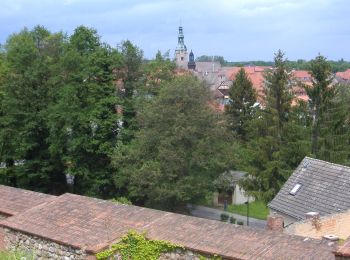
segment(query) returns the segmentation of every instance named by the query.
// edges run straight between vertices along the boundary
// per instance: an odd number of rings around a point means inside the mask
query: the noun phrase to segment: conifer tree
[[[316,157],[320,157],[319,153],[320,143],[320,135],[321,129],[325,122],[325,115],[330,105],[331,101],[335,94],[335,88],[331,86],[332,80],[332,76],[331,67],[326,58],[319,54],[315,59],[311,61],[310,70],[313,79],[311,87],[305,86],[308,95],[310,99],[309,100],[310,111],[312,116],[312,137],[311,135],[312,148],[311,153]]]
[[[246,157],[246,165],[245,169],[248,173],[248,177],[242,182],[244,189],[251,195],[267,203],[274,197],[291,173],[291,169],[286,160],[282,157],[284,146],[288,146],[287,133],[288,129],[287,125],[290,117],[292,96],[289,89],[289,82],[290,76],[286,64],[283,52],[279,50],[275,55],[275,64],[274,68],[267,72],[265,76],[266,100],[265,108],[258,111],[255,117],[251,122],[248,129],[249,134],[248,136],[247,153],[243,155]]]
[[[252,83],[245,72],[244,68],[241,68],[237,74],[230,88],[229,93],[230,100],[228,105],[225,106],[225,112],[228,117],[229,125],[230,129],[239,140],[246,141],[247,123],[253,118],[255,109],[254,106],[257,102],[256,97],[256,92],[253,88]]]

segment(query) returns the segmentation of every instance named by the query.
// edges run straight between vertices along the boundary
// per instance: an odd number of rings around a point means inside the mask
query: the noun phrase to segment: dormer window
[[[297,183],[290,192],[289,194],[294,195],[292,196],[296,195],[296,194],[300,189],[302,185],[298,183]]]

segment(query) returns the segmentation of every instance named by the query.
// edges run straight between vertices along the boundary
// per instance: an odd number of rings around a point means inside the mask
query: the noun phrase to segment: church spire
[[[178,38],[178,42],[177,46],[175,50],[175,60],[178,67],[181,68],[186,69],[187,67],[187,57],[188,59],[187,52],[187,48],[185,44],[184,45],[184,40],[183,27],[181,26],[179,26]]]
[[[178,40],[178,44],[176,49],[179,50],[183,50],[187,51],[187,48],[185,44],[184,43],[184,37],[183,30],[182,26],[179,27]]]

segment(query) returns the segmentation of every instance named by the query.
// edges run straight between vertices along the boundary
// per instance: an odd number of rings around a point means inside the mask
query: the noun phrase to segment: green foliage
[[[183,247],[169,243],[169,242],[157,240],[148,240],[145,236],[145,234],[140,234],[134,231],[130,231],[128,234],[121,238],[121,241],[116,244],[112,244],[110,248],[95,255],[97,259],[107,259],[112,256],[116,253],[120,254],[122,259],[145,260],[143,259],[151,260],[155,260],[159,259],[160,255],[167,252],[173,251],[177,249],[183,249]]]
[[[141,64],[140,56],[135,60],[133,54],[133,49],[130,42],[124,43],[129,46],[119,51],[101,42],[96,30],[82,26],[78,27],[69,38],[60,33],[54,34],[38,25],[32,30],[25,29],[9,37],[0,58],[0,161],[6,163],[4,183],[11,185],[59,194],[67,190],[65,174],[75,175],[74,192],[105,198],[109,198],[120,195],[113,184],[112,178],[114,170],[110,157],[120,137],[122,117],[116,113],[116,105],[122,105],[122,96],[117,95],[115,81],[126,78],[126,82],[136,81],[140,74],[135,74]],[[15,166],[15,160],[24,160],[22,165]]]
[[[128,146],[120,145],[116,151],[114,163],[120,167],[115,176],[116,187],[128,187],[129,195],[136,203],[158,208],[172,210],[184,209],[187,203],[199,201],[203,199],[208,190],[212,189],[212,182],[221,173],[230,167],[230,158],[233,153],[231,138],[225,134],[225,125],[221,119],[208,105],[210,98],[207,88],[193,77],[186,76],[177,78],[163,85],[159,94],[150,101],[139,115],[138,119],[140,123],[141,129],[134,140]]]
[[[36,259],[36,255],[32,253],[28,253],[22,252],[17,250],[17,251],[14,252],[10,251],[0,251],[0,259],[3,260],[34,260]]]
[[[267,203],[276,195],[291,173],[294,166],[298,164],[305,155],[305,148],[300,148],[304,143],[298,141],[298,137],[304,137],[303,126],[297,126],[298,121],[291,106],[292,97],[289,88],[290,75],[287,68],[283,51],[278,51],[275,56],[275,68],[265,74],[266,100],[265,108],[256,112],[254,118],[248,123],[248,138],[249,142],[242,148],[241,154],[239,154],[242,169],[248,172],[248,177],[243,180],[241,184],[246,192],[257,199]],[[291,158],[290,155],[297,156]]]
[[[242,225],[243,227],[244,223],[243,221],[242,221],[237,221],[237,225]]]
[[[260,66],[274,66],[274,62],[272,61],[261,61],[256,61],[235,62],[225,62],[225,66],[247,66],[251,65]],[[295,61],[287,61],[286,64],[289,69],[302,70],[310,70],[310,65],[311,61],[301,60],[303,59],[299,59]],[[343,59],[341,59],[337,61],[328,61],[331,67],[332,72],[337,73],[335,72],[344,71],[350,68],[350,62]]]
[[[229,219],[230,223],[232,224],[236,224],[236,219],[235,218],[231,216]]]
[[[112,177],[113,168],[110,163],[110,157],[117,142],[119,127],[117,123],[120,118],[116,112],[115,107],[118,102],[114,82],[116,78],[114,72],[121,69],[123,60],[121,55],[115,50],[100,42],[95,30],[80,26],[75,31],[65,46],[65,51],[61,58],[58,71],[59,79],[53,78],[57,83],[54,93],[56,99],[50,108],[48,120],[50,131],[50,135],[48,139],[50,143],[50,152],[52,156],[59,158],[64,166],[64,173],[74,175],[75,177],[74,191],[80,193],[106,198],[113,196],[116,192],[112,184]]]
[[[257,101],[256,97],[256,93],[253,87],[252,83],[245,72],[245,71],[242,67],[237,74],[235,80],[232,85],[229,91],[230,100],[229,104],[225,108],[225,112],[228,117],[229,125],[230,129],[239,140],[245,141],[247,128],[246,124],[253,118],[255,109],[254,106]]]
[[[131,205],[132,205],[131,201],[129,200],[125,197],[119,197],[117,198],[113,198],[111,201],[118,204]]]
[[[229,220],[229,215],[225,213],[222,213],[220,216],[220,220],[223,222],[227,222],[228,218]]]
[[[321,128],[326,127],[325,122],[325,117],[327,113],[330,106],[331,101],[335,94],[335,88],[330,86],[332,82],[331,68],[325,57],[318,55],[315,59],[311,61],[311,74],[313,78],[313,83],[311,87],[305,86],[307,93],[310,98],[309,104],[310,106],[310,112],[313,119],[312,124],[312,134],[311,138],[312,142],[312,149],[311,153],[316,157],[320,157],[319,152],[320,142],[319,138],[321,134]]]
[[[264,202],[260,201],[254,201],[249,203],[249,216],[253,218],[259,219],[266,220],[269,213],[269,210]],[[228,211],[237,214],[244,216],[248,215],[247,214],[247,205],[245,204],[236,204],[234,205],[228,205]]]

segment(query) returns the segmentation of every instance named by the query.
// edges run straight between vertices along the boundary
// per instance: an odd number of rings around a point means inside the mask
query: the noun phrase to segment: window
[[[290,192],[290,194],[294,196],[294,194],[295,196],[297,192],[298,192],[302,185],[298,183],[299,184],[296,184]]]
[[[184,59],[184,57],[181,57],[181,61],[185,60]]]

